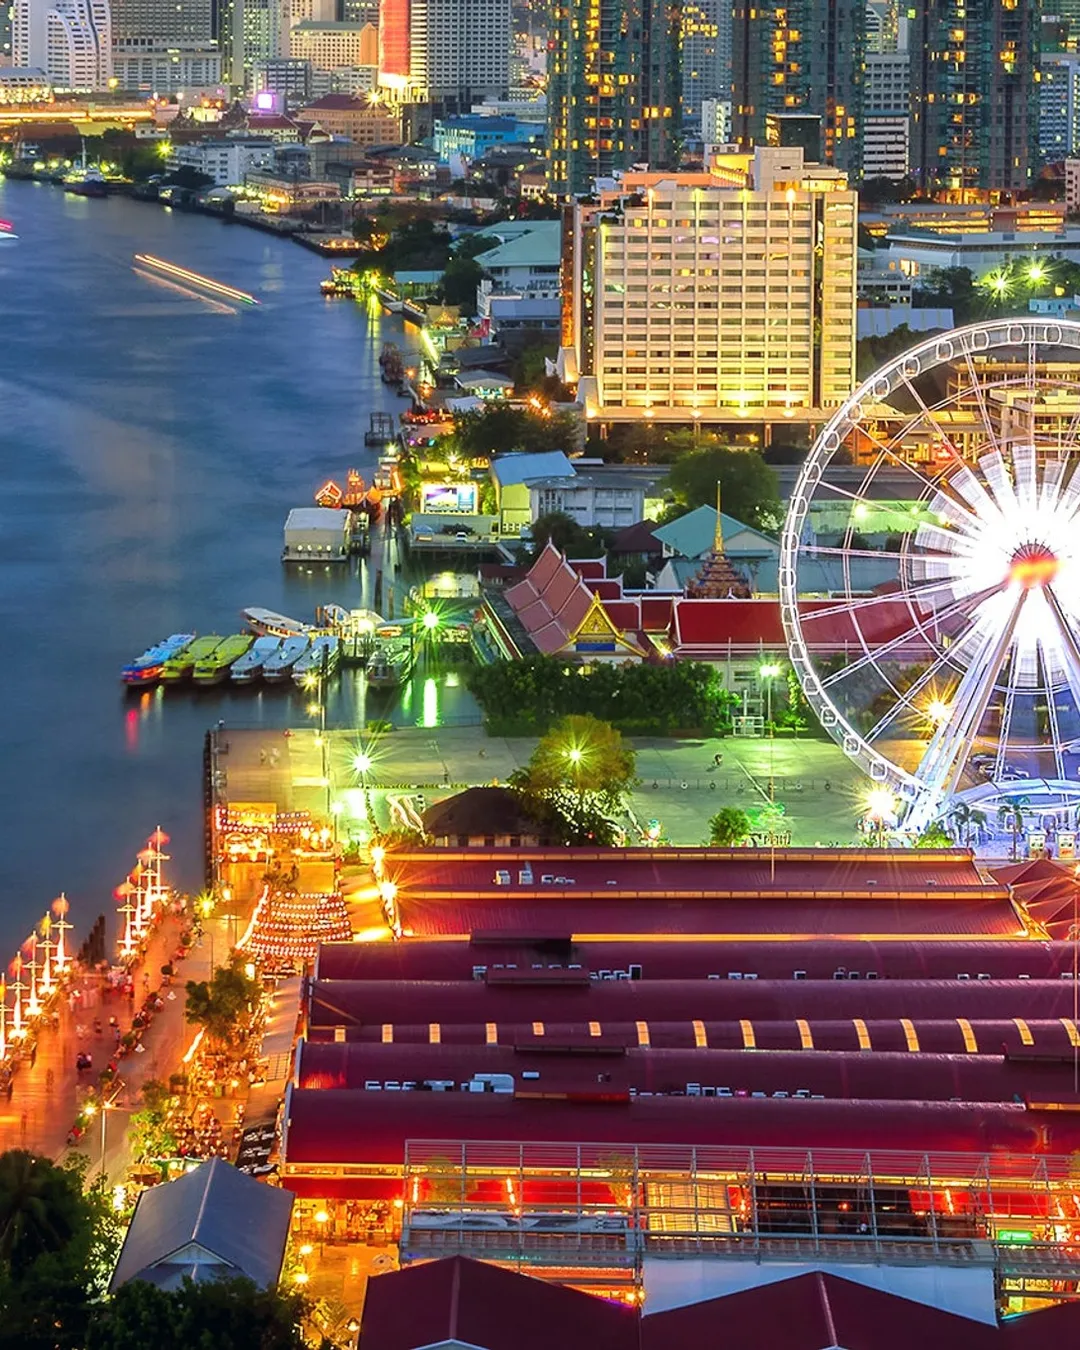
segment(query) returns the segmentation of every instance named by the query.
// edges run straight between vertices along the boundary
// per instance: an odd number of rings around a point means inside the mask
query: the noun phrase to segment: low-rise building
[[[264,169],[249,172],[244,183],[248,192],[259,199],[265,210],[273,214],[285,215],[298,214],[326,203],[335,203],[341,200],[341,185],[333,181],[302,180],[288,175],[284,175],[274,169]]]
[[[52,83],[43,70],[35,68],[0,67],[0,106],[47,103],[53,101],[53,92]]]
[[[897,229],[889,232],[887,262],[890,267],[895,263],[902,272],[916,278],[930,271],[955,267],[968,268],[976,277],[1016,259],[1029,259],[1037,255],[1061,257],[1072,262],[1080,262],[1080,227],[1069,226],[1054,234],[1032,231],[998,231],[974,234],[952,235],[933,230],[917,229]]]
[[[565,514],[584,528],[623,529],[642,519],[645,508],[646,486],[639,477],[614,470],[597,470],[590,472],[573,472],[568,476],[559,476],[530,481],[528,485],[531,515],[533,520],[554,512]]]
[[[260,62],[255,65],[253,73],[253,86],[256,92],[268,90],[283,100],[287,106],[298,106],[308,101],[312,95],[312,71],[310,62],[306,60],[281,57]]]
[[[532,297],[555,296],[560,293],[561,222],[557,221],[530,222],[531,228],[507,239],[496,247],[476,255],[475,261],[493,281],[495,293]],[[500,233],[497,226],[492,233]]]
[[[330,135],[346,137],[359,145],[398,145],[401,141],[401,116],[387,105],[379,103],[373,104],[364,99],[339,93],[324,96],[309,104],[297,114],[300,120],[317,126]]]
[[[250,172],[272,168],[274,161],[274,144],[269,138],[251,139],[237,137],[173,145],[168,162],[170,170],[187,167],[212,179],[214,186],[242,186]]]
[[[494,146],[506,144],[534,145],[543,144],[543,126],[534,122],[524,122],[509,117],[465,115],[435,120],[433,140],[434,149],[441,163],[449,163],[457,158],[473,161],[481,157]]]
[[[571,478],[574,471],[569,459],[561,450],[538,453],[514,453],[498,456],[491,462],[490,475],[495,490],[496,506],[501,534],[515,536],[532,523],[533,517],[529,488],[531,482],[549,478]]]
[[[283,561],[323,564],[345,562],[348,557],[348,544],[349,512],[327,508],[308,507],[292,509],[287,519],[284,531]]]

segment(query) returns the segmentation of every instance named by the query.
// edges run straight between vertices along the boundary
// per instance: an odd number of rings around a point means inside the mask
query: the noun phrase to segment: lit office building
[[[730,422],[749,417],[760,422],[809,417],[812,410],[834,407],[850,393],[855,378],[856,196],[838,170],[805,163],[801,150],[762,148],[710,173],[627,172],[617,190],[573,208],[572,233],[564,246],[564,321],[560,369],[564,378],[575,383],[590,416],[602,421],[636,421],[643,417],[672,422]]]
[[[682,105],[684,126],[700,121],[705,101],[726,103],[730,101],[732,6],[717,0],[685,0],[681,8],[681,27]]]
[[[926,192],[945,192],[956,200],[971,192],[1022,189],[1028,185],[1037,154],[1038,94],[1035,78],[1040,10],[1035,0],[922,0],[915,11],[911,40],[912,171]]]
[[[593,181],[641,163],[660,169],[674,164],[680,107],[680,23],[678,6],[658,0],[560,0],[553,9],[548,72],[548,160],[549,190],[560,197],[590,192]],[[641,32],[640,42],[627,41],[627,32]]]

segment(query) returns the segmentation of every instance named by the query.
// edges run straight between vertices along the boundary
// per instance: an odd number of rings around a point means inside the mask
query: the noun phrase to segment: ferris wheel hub
[[[1049,585],[1057,575],[1060,565],[1060,560],[1053,550],[1038,541],[1024,544],[1013,553],[1009,573],[1010,581],[1017,583],[1024,589],[1033,589]]]

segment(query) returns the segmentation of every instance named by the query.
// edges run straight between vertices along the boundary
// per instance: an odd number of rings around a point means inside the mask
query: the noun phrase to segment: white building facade
[[[170,168],[188,167],[213,179],[214,186],[242,186],[249,172],[271,168],[274,163],[275,147],[273,141],[236,138],[175,146],[169,160]]]
[[[16,0],[12,15],[13,63],[16,67],[42,70],[56,90],[86,92],[106,89],[112,76],[112,21],[108,0]]]
[[[182,92],[196,94],[215,92],[220,89],[222,82],[221,53],[217,50],[163,50],[117,51],[113,57],[113,73],[120,89],[133,93],[166,95]]]

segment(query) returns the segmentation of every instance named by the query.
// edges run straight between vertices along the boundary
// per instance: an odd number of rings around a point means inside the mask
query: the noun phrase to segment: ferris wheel
[[[782,533],[779,582],[782,617],[792,664],[809,704],[835,741],[895,803],[906,828],[918,830],[953,810],[958,800],[988,812],[1007,802],[1065,817],[1080,799],[1080,323],[1026,317],[980,323],[923,342],[891,361],[856,389],[819,435],[799,475]]]

